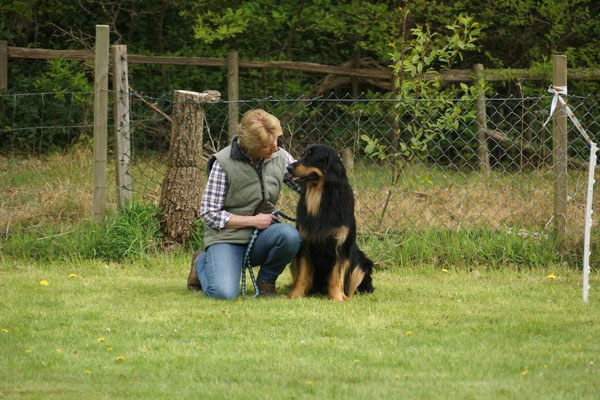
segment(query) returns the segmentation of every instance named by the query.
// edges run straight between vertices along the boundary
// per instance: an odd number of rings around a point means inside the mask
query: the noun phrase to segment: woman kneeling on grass
[[[301,238],[295,227],[286,223],[273,223],[275,219],[272,213],[284,182],[298,193],[301,189],[293,180],[286,167],[296,160],[286,151],[277,147],[277,139],[282,133],[280,122],[275,116],[256,108],[245,113],[238,127],[238,136],[233,139],[232,144],[213,155],[207,165],[209,176],[201,201],[201,216],[205,224],[204,240],[206,251],[199,250],[194,253],[187,285],[190,290],[201,291],[208,297],[223,299],[232,299],[237,297],[244,255],[252,232],[256,227],[259,231],[250,254],[250,261],[253,266],[261,265],[257,281],[261,296],[272,296],[276,294],[275,281],[300,248]]]

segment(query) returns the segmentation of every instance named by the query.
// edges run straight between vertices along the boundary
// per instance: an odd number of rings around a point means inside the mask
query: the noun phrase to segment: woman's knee
[[[205,279],[201,281],[205,296],[218,299],[235,299],[238,295],[238,290],[241,271],[243,252],[244,249],[240,246],[228,244],[217,244],[209,247],[207,255]]]
[[[228,300],[237,298],[238,294],[238,286],[234,287],[230,285],[217,284],[213,284],[204,288],[204,295],[211,298]]]
[[[297,251],[301,244],[301,237],[297,229],[291,225],[282,223],[279,232],[278,231],[279,238],[284,246]]]

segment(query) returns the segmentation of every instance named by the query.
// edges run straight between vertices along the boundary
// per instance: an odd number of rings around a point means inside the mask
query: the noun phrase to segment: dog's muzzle
[[[291,164],[287,167],[288,172],[293,175],[297,165],[298,165],[298,162],[295,162]]]

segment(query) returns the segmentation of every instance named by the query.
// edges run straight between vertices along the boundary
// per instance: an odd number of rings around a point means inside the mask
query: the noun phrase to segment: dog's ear
[[[336,182],[340,182],[346,179],[346,172],[340,156],[334,149],[329,152],[325,174],[325,178],[326,182],[330,182],[334,183]]]

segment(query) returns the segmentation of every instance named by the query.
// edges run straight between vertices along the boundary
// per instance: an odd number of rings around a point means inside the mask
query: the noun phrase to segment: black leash
[[[252,267],[250,261],[250,253],[251,251],[259,231],[259,229],[254,229],[251,235],[245,254],[243,261],[242,267],[241,284],[241,292],[243,296],[246,296],[246,270],[248,270],[251,278],[252,283],[255,289],[255,293],[254,297],[258,297],[260,293]],[[296,219],[288,216],[279,210],[276,210],[270,213],[276,217],[280,216],[295,223]],[[274,223],[280,223],[279,219],[275,218]]]

